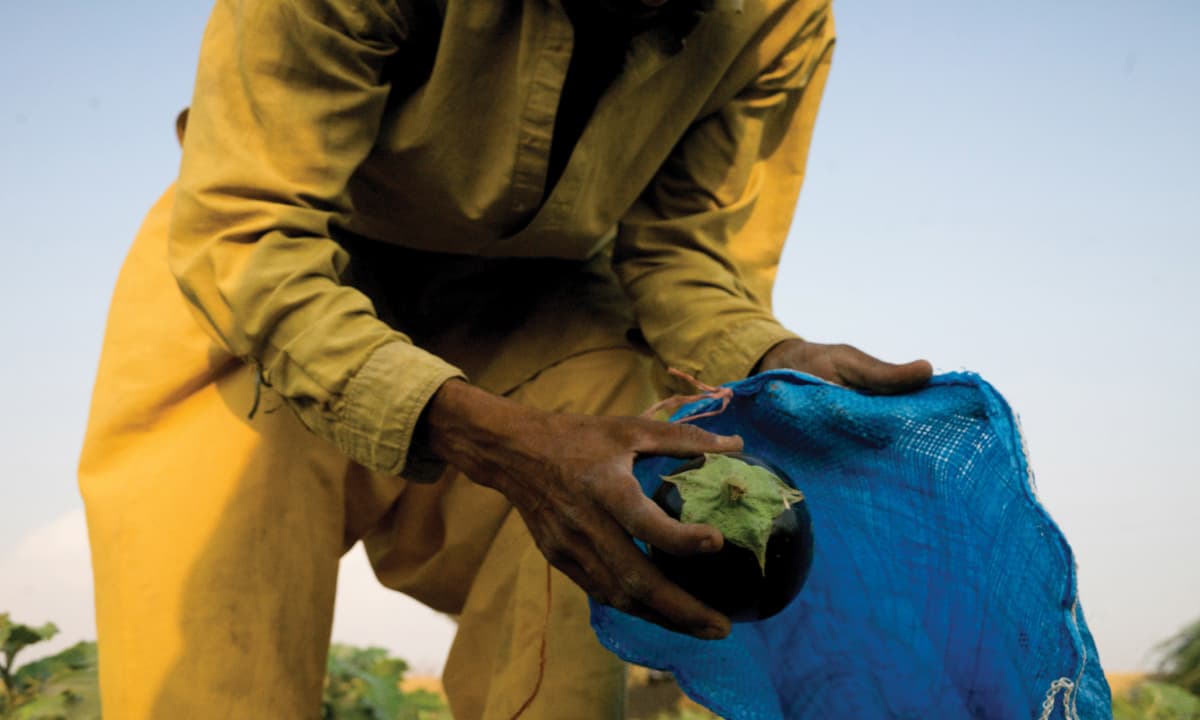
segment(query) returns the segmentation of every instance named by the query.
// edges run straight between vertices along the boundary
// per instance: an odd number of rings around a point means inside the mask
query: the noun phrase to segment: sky
[[[1200,423],[1200,63],[1200,4],[1193,0],[1010,2],[842,2],[836,4],[839,42],[811,152],[808,175],[776,287],[775,310],[785,324],[813,340],[851,343],[889,360],[928,357],[939,371],[972,369],[997,387],[1021,416],[1041,499],[1074,547],[1083,606],[1106,670],[1149,669],[1156,645],[1200,615],[1200,456],[1194,450]],[[63,629],[57,646],[94,636],[85,525],[74,474],[111,291],[121,260],[145,212],[177,172],[173,116],[187,104],[208,2],[42,0],[0,6],[0,214],[8,273],[0,288],[0,373],[7,412],[0,413],[0,609],[30,624],[53,620]],[[334,640],[387,646],[424,672],[437,672],[453,632],[452,623],[375,584],[360,549],[344,560]]]

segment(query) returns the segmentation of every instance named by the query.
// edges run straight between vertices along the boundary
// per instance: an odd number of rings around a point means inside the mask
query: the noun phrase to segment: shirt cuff
[[[788,330],[772,318],[758,318],[731,323],[706,344],[701,356],[707,359],[702,365],[698,379],[707,384],[715,386],[742,379],[748,376],[767,351],[779,343],[789,339],[799,339],[798,335]]]
[[[433,482],[446,465],[421,449],[413,448],[413,435],[422,412],[442,384],[453,378],[466,378],[462,371],[434,355],[407,342],[399,341],[379,346],[346,385],[333,429],[333,443],[351,459],[371,470],[420,482]]]

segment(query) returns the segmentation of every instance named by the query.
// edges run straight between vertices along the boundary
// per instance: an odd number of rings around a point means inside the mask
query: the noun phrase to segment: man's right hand
[[[668,552],[685,555],[719,550],[724,539],[712,526],[681,523],[670,518],[642,492],[632,470],[635,457],[646,453],[690,458],[707,452],[732,452],[742,449],[741,438],[714,435],[696,427],[636,418],[600,417],[544,412],[480,390],[460,380],[451,380],[440,388],[425,412],[426,431],[431,451],[478,483],[499,490],[517,508],[546,559],[585,590],[592,598],[672,630],[707,639],[719,639],[729,634],[729,620],[666,579],[631,540],[630,535]]]

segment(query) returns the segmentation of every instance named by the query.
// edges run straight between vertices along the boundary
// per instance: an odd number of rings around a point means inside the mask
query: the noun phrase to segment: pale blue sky
[[[839,45],[811,155],[809,175],[776,294],[777,312],[789,326],[815,339],[851,342],[891,359],[927,356],[940,369],[976,369],[1001,390],[1022,416],[1042,497],[1075,546],[1085,607],[1107,668],[1145,667],[1150,647],[1200,613],[1200,457],[1196,452],[1200,389],[1200,2],[1177,1],[843,2],[838,3]],[[80,507],[73,476],[110,291],[124,252],[145,211],[176,171],[173,115],[186,104],[208,1],[6,2],[0,10],[0,208],[8,273],[0,291],[0,366],[8,411],[0,414],[0,555]],[[20,587],[0,581],[0,610],[63,586],[48,569],[23,573]]]

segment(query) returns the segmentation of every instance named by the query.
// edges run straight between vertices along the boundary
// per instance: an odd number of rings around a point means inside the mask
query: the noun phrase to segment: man
[[[114,298],[81,468],[93,553],[105,715],[116,717],[310,717],[318,710],[339,557],[361,539],[382,582],[460,620],[444,681],[456,718],[620,717],[624,668],[591,634],[585,594],[681,632],[714,639],[728,633],[728,620],[664,580],[635,548],[631,535],[675,553],[711,552],[723,541],[713,528],[672,522],[642,495],[630,471],[636,455],[733,451],[740,440],[631,416],[661,397],[667,364],[714,384],[785,366],[872,391],[901,392],[927,380],[929,364],[888,365],[848,347],[808,344],[780,326],[767,309],[770,287],[797,194],[834,35],[828,5],[816,0],[749,0],[742,11],[702,8],[684,0],[219,0],[205,35],[178,183],[152,210],[125,264]]]

